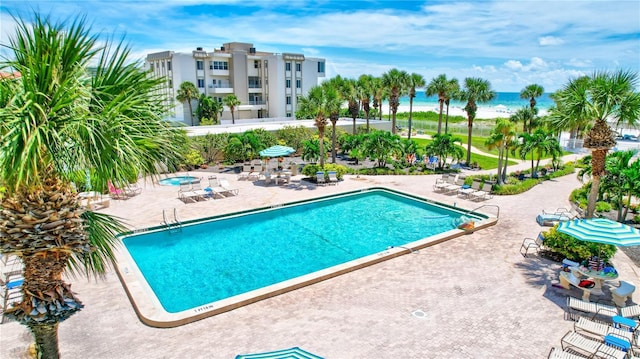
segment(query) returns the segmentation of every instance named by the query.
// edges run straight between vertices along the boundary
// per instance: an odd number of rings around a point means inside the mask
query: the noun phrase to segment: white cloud
[[[550,36],[539,37],[538,41],[541,46],[553,46],[565,44],[563,40],[557,37],[551,36]]]
[[[567,65],[575,67],[588,68],[589,68],[593,67],[593,63],[591,60],[587,59],[582,59],[572,58],[567,61]]]

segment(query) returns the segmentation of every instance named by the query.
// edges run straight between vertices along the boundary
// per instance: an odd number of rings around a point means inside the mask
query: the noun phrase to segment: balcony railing
[[[249,103],[247,104],[252,105],[262,105],[266,104],[264,100],[251,100],[247,102]]]
[[[210,84],[207,86],[210,88],[231,88],[230,82],[224,82],[220,83]]]

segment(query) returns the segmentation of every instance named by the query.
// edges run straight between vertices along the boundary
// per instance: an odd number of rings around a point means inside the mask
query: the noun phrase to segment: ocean
[[[511,112],[513,112],[523,107],[529,107],[529,99],[521,99],[519,92],[497,92],[495,99],[487,103],[478,104],[479,107],[493,107],[501,105]],[[432,108],[438,106],[438,96],[426,97],[424,91],[417,90],[416,93],[413,104],[415,106],[423,106]],[[545,93],[536,99],[537,102],[536,107],[540,110],[547,110],[554,105],[554,101],[549,97],[550,93]],[[400,106],[409,106],[409,96],[404,96],[400,98]],[[464,107],[466,103],[451,100],[450,107]]]

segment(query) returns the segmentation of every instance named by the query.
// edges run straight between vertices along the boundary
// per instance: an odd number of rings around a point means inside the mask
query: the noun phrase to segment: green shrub
[[[201,155],[199,151],[195,149],[191,149],[185,156],[185,163],[188,168],[194,168],[204,163],[204,159]]]
[[[544,246],[548,248],[551,252],[557,253],[573,261],[580,262],[593,256],[598,256],[605,261],[609,261],[617,251],[616,247],[612,245],[608,245],[591,242],[582,241],[566,234],[557,231],[557,225],[547,231],[543,232],[544,240]]]
[[[497,195],[513,195],[525,192],[532,188],[543,181],[543,179],[527,179],[523,181],[518,181],[515,183],[508,183],[503,185],[499,185],[495,186],[493,193]]]
[[[346,166],[334,164],[325,164],[323,169],[320,165],[316,164],[309,164],[304,166],[302,170],[302,174],[309,177],[315,178],[318,171],[325,171],[325,177],[328,181],[328,171],[335,171],[338,179],[342,179],[345,173],[347,173],[348,169]]]
[[[610,203],[602,201],[600,201],[596,203],[596,209],[595,207],[596,212],[602,213],[603,212],[607,212],[611,211],[612,207]]]
[[[633,222],[636,224],[640,224],[640,215],[635,215],[633,218]]]

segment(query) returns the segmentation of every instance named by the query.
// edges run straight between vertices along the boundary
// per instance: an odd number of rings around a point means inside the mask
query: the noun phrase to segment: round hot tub
[[[198,178],[193,176],[175,176],[177,177],[172,177],[159,180],[158,183],[162,185],[179,186],[180,184],[185,182],[190,183],[197,182]]]

